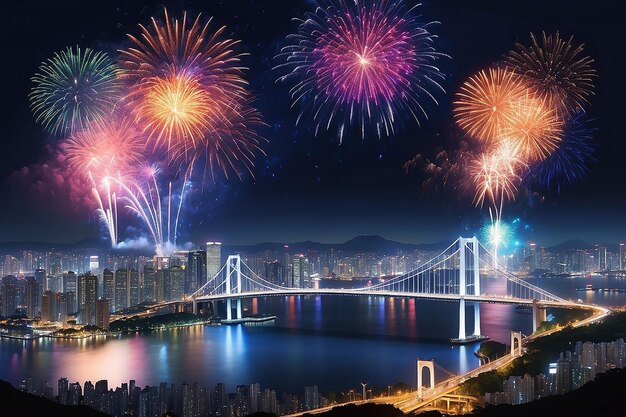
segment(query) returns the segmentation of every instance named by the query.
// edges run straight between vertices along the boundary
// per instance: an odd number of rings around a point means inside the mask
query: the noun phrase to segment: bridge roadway
[[[422,299],[440,301],[458,301],[462,298],[469,302],[477,301],[483,303],[513,304],[518,305],[532,305],[534,300],[495,295],[479,295],[439,294],[374,290],[352,289],[308,289],[291,288],[283,289],[254,291],[226,294],[217,294],[201,296],[196,298],[196,302],[218,301],[230,299],[239,299],[278,296],[305,295],[328,295],[351,296],[373,296]],[[590,308],[583,304],[570,301],[549,301],[539,300],[539,304],[544,307],[579,308]],[[181,301],[192,302],[192,297]]]
[[[465,374],[453,377],[443,381],[431,388],[423,390],[422,398],[418,398],[417,392],[413,392],[400,396],[382,397],[346,403],[336,404],[326,407],[289,415],[286,417],[298,417],[308,413],[311,414],[318,414],[346,404],[363,404],[368,403],[387,404],[391,404],[405,413],[412,412],[423,408],[440,398],[450,394],[456,390],[463,383],[469,379],[477,376],[482,373],[494,370],[509,364],[520,356],[507,355],[474,369]],[[574,324],[573,327],[579,327],[588,325],[604,318],[611,312],[603,307],[592,305],[575,303],[571,303],[573,306],[588,309],[594,311],[594,314],[590,317]],[[531,335],[523,339],[523,345],[529,341],[555,333],[563,329],[565,327],[558,327],[551,330]]]

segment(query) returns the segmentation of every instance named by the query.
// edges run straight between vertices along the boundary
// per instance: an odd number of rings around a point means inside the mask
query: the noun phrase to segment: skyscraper
[[[43,321],[57,321],[58,315],[56,307],[57,306],[55,294],[51,291],[44,291],[42,298],[41,311],[41,316]]]
[[[113,305],[114,303],[113,311],[118,311],[124,309],[128,307],[128,270],[125,268],[120,268],[115,271],[115,285],[114,298]]]
[[[206,263],[207,281],[213,278],[220,271],[221,267],[221,242],[207,242],[206,253]]]
[[[100,299],[96,301],[96,326],[97,326],[105,330],[109,328],[110,317],[109,304],[109,300],[105,299]]]
[[[189,251],[188,255],[186,273],[185,293],[189,295],[193,293],[205,283],[207,275],[206,268],[206,252],[198,250],[199,251]]]
[[[18,294],[17,283],[17,278],[13,275],[6,275],[2,280],[2,314],[4,317],[8,317],[16,313],[17,307],[17,298]]]
[[[91,274],[91,273],[87,273],[79,276],[79,314],[78,319],[80,324],[84,324],[95,325],[96,321],[96,306],[98,281],[97,276]]]
[[[140,302],[140,295],[139,272],[133,268],[128,271],[128,306],[131,307],[138,305]]]
[[[143,302],[155,302],[155,274],[154,270],[151,266],[147,265],[143,269],[143,284],[141,294],[141,298]]]
[[[102,288],[102,298],[109,300],[109,308],[112,312],[114,307],[113,303],[115,294],[115,287],[114,272],[107,268],[105,268],[102,274],[103,283]]]
[[[293,266],[293,288],[311,288],[311,284],[309,267],[309,263],[307,258],[303,254],[299,254],[294,257],[292,262]]]
[[[26,294],[27,316],[33,318],[37,316],[40,310],[41,300],[41,295],[37,281],[34,277],[30,276],[26,278]]]
[[[73,313],[77,311],[76,301],[77,285],[77,277],[76,273],[72,271],[67,272],[63,273],[63,277],[62,292],[66,294],[73,293],[73,296],[69,295],[66,299],[68,303],[67,307],[69,312]]]
[[[179,300],[183,298],[184,292],[185,277],[184,270],[179,266],[175,265],[170,268],[170,278],[171,282],[170,293],[170,300]]]

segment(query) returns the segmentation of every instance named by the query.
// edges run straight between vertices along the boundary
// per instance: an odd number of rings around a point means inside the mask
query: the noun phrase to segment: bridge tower
[[[522,333],[518,331],[512,331],[511,334],[511,355],[514,356],[518,356],[522,354]]]
[[[226,280],[225,284],[226,290],[226,294],[233,294],[232,281],[232,275],[234,272],[236,279],[235,294],[238,294],[242,292],[241,267],[241,260],[240,255],[230,255],[227,260],[226,267]],[[231,297],[226,300],[227,306],[227,320],[232,320],[232,308]],[[239,297],[236,301],[237,313],[237,318],[238,320],[242,318],[241,300]]]
[[[422,360],[418,358],[417,363],[417,386],[418,398],[422,398],[423,389],[422,384],[423,386],[423,369],[426,368],[429,370],[429,388],[433,388],[435,386],[434,365],[434,360]]]
[[[477,300],[473,303],[474,315],[474,330],[471,336],[467,338],[465,324],[465,295],[471,295],[480,296],[480,273],[479,242],[476,236],[469,238],[459,237],[459,293],[460,297],[459,308],[459,335],[457,339],[453,339],[453,342],[463,343],[483,338],[481,335],[480,318],[480,304]],[[472,272],[470,274],[472,291],[468,294],[467,290],[468,286],[468,272]]]

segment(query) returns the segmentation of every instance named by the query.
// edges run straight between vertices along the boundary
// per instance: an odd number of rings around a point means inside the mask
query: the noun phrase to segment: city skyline
[[[402,166],[418,154],[432,157],[439,146],[453,148],[462,136],[454,122],[451,109],[455,92],[470,73],[502,57],[514,42],[525,42],[531,33],[560,31],[565,38],[573,34],[575,43],[582,43],[597,72],[596,94],[590,98],[589,116],[597,145],[588,178],[559,192],[526,190],[505,209],[504,220],[518,218],[530,227],[527,239],[550,245],[577,238],[592,242],[619,243],[626,228],[626,221],[620,214],[625,198],[620,191],[624,142],[617,140],[619,129],[619,105],[614,93],[621,80],[616,64],[623,57],[611,53],[618,44],[611,25],[598,23],[612,18],[605,3],[589,9],[583,3],[553,2],[536,15],[539,2],[520,7],[489,2],[462,5],[457,2],[425,2],[420,11],[431,19],[441,21],[434,31],[438,36],[436,47],[453,58],[439,62],[446,79],[442,83],[447,93],[438,94],[439,106],[428,105],[429,120],[404,122],[395,137],[346,138],[340,146],[334,131],[322,132],[315,137],[313,126],[302,120],[296,125],[297,112],[291,109],[286,88],[274,83],[273,56],[284,43],[283,38],[294,25],[287,22],[308,8],[307,1],[285,5],[237,2],[215,5],[190,3],[187,10],[212,16],[242,41],[241,50],[252,55],[243,62],[250,67],[249,78],[259,107],[269,126],[260,129],[268,141],[264,155],[255,158],[254,180],[250,175],[242,181],[220,179],[190,193],[181,225],[181,242],[218,240],[234,244],[305,241],[342,242],[358,235],[376,235],[406,243],[431,243],[477,233],[488,219],[486,209],[473,206],[472,197],[455,190],[437,190],[422,185],[428,178],[420,173],[406,173]],[[83,47],[96,47],[110,53],[127,45],[126,34],[152,14],[159,13],[160,5],[150,4],[141,10],[127,5],[93,5],[101,18],[96,26],[84,24],[80,17],[84,10],[69,1],[53,7],[32,0],[33,10],[11,3],[9,30],[24,35],[9,46],[20,59],[3,70],[11,81],[10,104],[3,113],[6,136],[18,138],[13,151],[2,157],[0,175],[2,186],[0,241],[47,241],[70,244],[87,238],[105,239],[106,234],[94,211],[73,205],[65,184],[48,183],[55,174],[53,163],[46,162],[53,142],[41,132],[29,110],[27,95],[32,85],[30,80],[41,61],[64,47],[66,37]],[[121,235],[135,243],[148,240],[146,230],[131,215],[124,213]],[[74,25],[60,24],[67,36],[42,40],[41,34],[69,18]],[[41,48],[27,57],[21,53],[36,39]],[[27,12],[34,23],[25,26],[19,23]],[[182,10],[180,4],[167,4],[175,12]],[[286,22],[284,26],[270,23],[279,20]]]

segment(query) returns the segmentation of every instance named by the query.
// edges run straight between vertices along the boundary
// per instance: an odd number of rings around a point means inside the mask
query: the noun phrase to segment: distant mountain
[[[433,250],[444,249],[452,242],[446,241],[427,244],[411,244],[392,241],[376,235],[361,235],[342,243],[324,243],[309,241],[290,243],[288,244],[290,253],[313,251],[325,251],[334,250],[346,253],[367,252],[374,252],[384,254],[393,254],[399,251],[422,250]],[[284,243],[266,242],[254,245],[225,245],[224,250],[231,252],[250,252],[248,253],[261,252],[266,250],[275,251],[279,251],[284,249]]]
[[[18,250],[27,250],[42,251],[54,249],[64,250],[92,248],[97,249],[106,249],[110,247],[109,242],[102,240],[102,239],[90,237],[75,243],[58,243],[25,241],[23,242],[0,242],[0,250],[5,250],[9,251]]]
[[[571,239],[551,247],[548,249],[559,250],[569,250],[586,249],[590,249],[594,247],[594,245],[588,242],[581,239]]]

